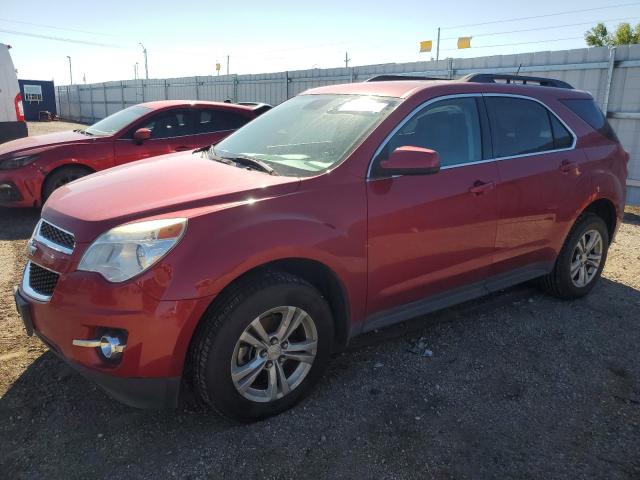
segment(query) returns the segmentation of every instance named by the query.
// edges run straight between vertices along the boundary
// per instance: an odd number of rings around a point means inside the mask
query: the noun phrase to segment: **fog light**
[[[99,348],[102,355],[107,359],[115,359],[119,357],[127,346],[122,344],[121,343],[120,339],[116,337],[108,335],[104,335],[98,340],[88,340],[74,339],[72,343],[75,346],[91,348]]]

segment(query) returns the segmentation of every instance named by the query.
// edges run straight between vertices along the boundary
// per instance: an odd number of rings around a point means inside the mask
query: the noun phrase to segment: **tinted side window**
[[[191,112],[187,110],[175,110],[167,112],[163,112],[151,118],[141,128],[147,128],[152,131],[151,139],[160,139],[191,135],[195,133],[191,123]]]
[[[555,115],[549,112],[549,117],[551,121],[552,128],[554,140],[554,145],[555,149],[568,148],[573,144],[573,138],[571,134],[563,124],[557,119]]]
[[[534,101],[525,99],[508,97],[485,97],[491,127],[494,152],[496,158],[546,151],[554,149],[554,143],[549,116],[545,107]]]
[[[441,167],[450,166],[478,161],[482,159],[482,148],[480,122],[475,98],[469,97],[463,97],[439,101],[427,106],[416,114],[390,139],[378,160],[388,157],[389,153],[401,146],[415,146],[435,150],[440,155]]]
[[[209,109],[207,110],[196,110],[196,119],[197,117],[196,128],[198,133],[206,133],[229,130],[234,130],[246,124],[250,119],[240,114],[233,112]]]
[[[618,138],[602,112],[592,99],[566,99],[561,101],[584,121],[597,131],[612,141],[618,142]]]

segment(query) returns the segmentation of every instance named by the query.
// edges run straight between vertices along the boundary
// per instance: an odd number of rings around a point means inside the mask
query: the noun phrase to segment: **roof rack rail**
[[[522,85],[535,84],[541,86],[569,89],[575,88],[568,83],[560,80],[550,78],[527,76],[503,74],[492,74],[476,73],[467,75],[458,80],[462,82],[489,83],[500,83],[495,80],[502,80],[509,84],[524,84]]]
[[[365,80],[365,82],[396,81],[401,80],[446,80],[442,78],[424,76],[406,75],[385,74],[381,75],[378,75]]]

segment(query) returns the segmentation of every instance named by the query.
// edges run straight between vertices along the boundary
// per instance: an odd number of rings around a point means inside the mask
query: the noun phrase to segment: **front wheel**
[[[192,361],[194,384],[199,397],[223,415],[241,421],[251,421],[277,414],[291,407],[311,391],[320,378],[329,360],[333,337],[333,322],[330,309],[318,291],[305,281],[288,273],[267,272],[259,276],[250,277],[225,294],[203,320],[192,345]]]
[[[542,279],[542,285],[550,293],[560,298],[566,299],[579,298],[590,292],[600,277],[606,261],[609,245],[609,238],[608,229],[602,218],[592,213],[586,213],[579,218],[570,232],[558,257],[553,271]]]
[[[44,182],[42,193],[42,203],[44,203],[55,190],[75,180],[85,176],[91,173],[88,169],[80,166],[73,165],[60,168],[49,175]]]

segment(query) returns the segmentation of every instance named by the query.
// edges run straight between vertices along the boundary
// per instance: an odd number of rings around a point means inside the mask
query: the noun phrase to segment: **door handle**
[[[182,145],[184,146],[179,146],[174,149],[174,150],[178,152],[180,151],[184,151],[191,150],[192,148],[188,146],[186,146]]]
[[[565,160],[562,161],[560,167],[559,165],[559,170],[564,174],[568,173],[577,167],[577,163],[565,159]]]
[[[468,191],[476,195],[480,195],[491,190],[495,188],[495,182],[483,182],[478,179]]]

